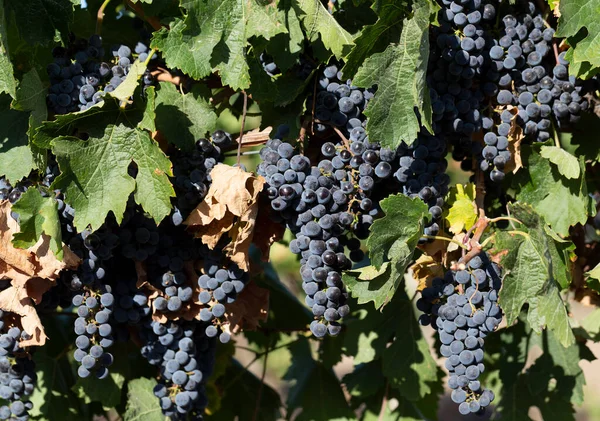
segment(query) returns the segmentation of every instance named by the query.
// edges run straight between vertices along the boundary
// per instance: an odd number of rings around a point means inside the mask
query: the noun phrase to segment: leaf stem
[[[111,0],[105,0],[102,4],[98,10],[97,14],[96,29],[95,31],[97,35],[101,35],[102,23],[103,23],[104,11],[108,5],[110,1]]]
[[[508,216],[501,216],[503,217],[499,217],[488,219],[489,224],[490,223],[495,223],[501,221],[511,221],[516,222],[520,224],[524,224],[522,222],[515,218]]]
[[[481,245],[482,249],[483,247],[484,249],[489,242],[494,240],[496,236],[496,233],[493,233],[492,235],[485,240],[483,242]]]
[[[243,105],[241,125],[240,131],[240,135],[238,139],[237,159],[237,163],[238,167],[240,165],[241,151],[243,136],[245,126],[247,111],[247,106],[248,98],[247,94],[244,89],[244,91],[242,91],[243,97]]]
[[[508,234],[515,235],[520,235],[524,237],[525,239],[529,239],[530,238],[529,234],[526,233],[522,231],[514,230],[510,230],[512,231],[508,231],[507,230]]]
[[[388,400],[389,384],[388,380],[386,378],[385,388],[383,397],[381,405],[380,412],[378,417],[378,421],[383,421],[385,418],[385,414],[387,407]]]
[[[446,241],[452,243],[453,243],[466,250],[469,250],[469,248],[461,242],[447,237],[439,236],[435,236],[423,235],[422,238],[436,240]]]

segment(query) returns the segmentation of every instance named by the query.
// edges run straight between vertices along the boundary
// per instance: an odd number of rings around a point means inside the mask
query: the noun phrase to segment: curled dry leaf
[[[444,273],[444,269],[442,265],[433,258],[427,255],[421,255],[410,268],[412,271],[413,277],[418,283],[417,291],[421,291],[431,285],[431,280],[436,277],[443,277]]]
[[[190,215],[185,222],[191,232],[211,249],[215,248],[223,236],[227,235],[231,241],[224,247],[223,252],[243,270],[249,271],[249,249],[253,239],[258,211],[258,196],[263,187],[265,181],[262,177],[258,177],[237,167],[219,164],[211,172],[212,184],[204,200]]]
[[[511,172],[515,173],[523,166],[521,154],[521,145],[524,138],[523,130],[516,121],[516,118],[518,114],[518,109],[512,106],[507,108],[513,115],[510,123],[511,127],[508,135],[509,145],[509,150],[511,154],[511,161],[506,164],[505,171],[506,173]]]
[[[10,280],[10,286],[0,293],[0,309],[20,316],[20,323],[23,330],[32,335],[31,339],[22,341],[21,346],[36,346],[43,345],[47,338],[43,326],[33,304],[40,302],[43,294],[55,284],[61,270],[76,268],[80,261],[67,247],[63,247],[64,256],[63,261],[59,261],[50,249],[50,238],[44,234],[34,246],[28,249],[19,249],[12,246],[12,236],[19,231],[18,223],[10,216],[11,210],[9,201],[1,201],[0,206],[0,280]]]
[[[258,327],[260,323],[266,321],[268,315],[269,299],[269,290],[260,287],[254,282],[249,282],[235,302],[227,306],[226,320],[230,324],[229,328],[234,334],[242,329],[247,330],[254,330]]]

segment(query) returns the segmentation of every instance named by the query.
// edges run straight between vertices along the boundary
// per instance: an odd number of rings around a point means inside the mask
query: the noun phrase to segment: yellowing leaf
[[[456,234],[464,230],[470,229],[475,223],[477,219],[477,208],[475,202],[476,192],[476,188],[475,184],[470,183],[465,186],[458,184],[450,190],[448,203],[450,207],[446,220],[450,223],[449,231]]]
[[[253,238],[258,212],[258,196],[264,185],[264,179],[244,171],[237,167],[219,164],[211,172],[212,183],[205,199],[190,215],[185,223],[193,233],[212,249],[216,247],[223,235],[227,235],[231,240],[223,250],[230,259],[245,271],[249,271],[249,248]]]

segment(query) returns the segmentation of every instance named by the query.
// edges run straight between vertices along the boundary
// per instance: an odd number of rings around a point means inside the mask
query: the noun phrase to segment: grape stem
[[[247,108],[248,96],[245,90],[242,91],[243,97],[243,104],[242,117],[240,131],[240,135],[238,139],[237,138],[238,143],[237,156],[237,165],[240,166],[241,151],[244,131],[246,119],[247,112]]]
[[[388,401],[389,383],[386,378],[384,394],[381,405],[380,412],[378,417],[378,421],[384,421],[385,417],[385,413],[387,408]]]
[[[102,24],[104,15],[104,11],[105,9],[108,5],[110,1],[111,0],[105,0],[102,4],[98,10],[97,14],[96,29],[96,34],[99,35],[101,34]]]
[[[516,222],[520,224],[522,224],[522,222],[515,218],[508,216],[502,216],[504,217],[499,217],[488,219],[488,222],[491,223],[495,223],[501,221],[511,221]]]
[[[447,237],[439,236],[435,236],[423,235],[422,238],[428,239],[445,241],[453,243],[457,245],[463,249],[468,251],[469,247],[461,242]]]
[[[264,384],[264,380],[266,375],[268,358],[269,354],[269,346],[268,344],[265,353],[265,355],[261,377],[261,380],[257,394],[255,409],[253,416],[252,421],[256,421],[258,417]]]
[[[344,135],[336,126],[326,122],[321,121],[317,119],[312,120],[318,123],[327,125],[333,128],[334,131],[336,132],[343,142],[345,147],[348,149],[350,148],[350,145],[348,140]]]

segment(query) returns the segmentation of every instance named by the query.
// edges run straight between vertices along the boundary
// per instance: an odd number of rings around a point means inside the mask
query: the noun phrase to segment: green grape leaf
[[[255,421],[276,421],[282,419],[282,407],[281,398],[278,392],[263,382],[252,373],[243,367],[238,361],[234,359],[227,369],[223,378],[224,382],[227,386],[226,391],[222,399],[220,407],[215,414],[210,416],[210,419],[216,421],[228,421],[236,419],[242,419],[256,413]],[[236,379],[230,384],[231,379]],[[241,395],[245,398],[240,399]],[[260,397],[260,403],[257,402]],[[256,410],[258,404],[258,412]]]
[[[580,176],[576,179],[567,179],[560,174],[557,168],[539,154],[539,146],[522,146],[522,157],[528,171],[522,170],[517,174],[514,181],[518,200],[532,205],[533,207],[557,233],[565,237],[569,235],[569,227],[578,223],[585,224],[591,208],[591,202],[585,181],[585,166],[582,158],[580,161]]]
[[[5,14],[6,10],[4,4],[4,0],[0,0],[0,94],[7,93],[14,98],[16,94],[17,83],[13,74],[13,67],[10,58],[8,48],[8,38],[6,29],[7,27]]]
[[[573,153],[577,157],[583,156],[586,161],[592,161],[592,163],[596,163],[600,161],[600,148],[598,148],[596,143],[597,135],[600,131],[600,117],[593,113],[589,112],[590,113],[582,113],[580,121],[577,124],[577,130],[574,130],[573,133],[561,133],[561,142],[563,137],[570,137],[571,144],[577,147]]]
[[[69,33],[69,25],[73,20],[73,3],[69,0],[30,0],[26,2],[15,0],[4,0],[7,11],[12,11],[20,37],[24,39],[31,45],[47,45],[53,43],[57,32],[64,37]]]
[[[3,93],[0,97],[0,176],[4,176],[10,181],[14,183],[27,176],[35,166],[33,156],[28,146],[29,113],[10,109],[11,98],[7,95]]]
[[[156,101],[155,86],[148,86],[145,90],[146,105],[144,109],[143,116],[141,120],[138,124],[138,128],[153,132],[157,130],[156,125]]]
[[[355,43],[347,57],[343,69],[344,78],[353,78],[356,73],[365,60],[374,52],[381,52],[390,44],[394,44],[399,42],[402,28],[402,23],[410,11],[407,4],[401,4],[396,0],[385,0],[372,4],[372,9],[376,11],[378,18],[377,22],[371,25],[366,25],[355,39]]]
[[[386,216],[375,221],[371,228],[371,233],[367,241],[367,245],[372,265],[356,270],[344,272],[343,277],[352,295],[358,299],[359,304],[371,301],[379,308],[391,299],[403,278],[406,269],[412,260],[419,239],[423,233],[423,222],[425,217],[429,215],[427,205],[417,198],[411,199],[401,194],[390,196],[379,203]]]
[[[37,126],[47,119],[47,111],[46,100],[47,90],[40,78],[36,70],[32,69],[24,75],[16,93],[16,98],[12,105],[12,108],[21,111],[31,111],[32,123]]]
[[[560,15],[556,35],[558,37],[575,37],[584,27],[588,33],[584,37],[580,38],[573,47],[573,51],[571,60],[575,63],[588,63],[593,67],[600,67],[600,21],[597,19],[600,12],[600,0],[561,0],[559,4]]]
[[[348,331],[344,339],[344,346],[347,355],[354,355],[356,363],[369,363],[381,358],[383,373],[389,381],[405,398],[415,401],[420,399],[433,392],[432,383],[438,382],[441,372],[432,356],[427,342],[423,336],[411,301],[403,290],[397,292],[389,304],[380,313],[370,308],[365,309],[365,316],[358,320],[348,319]]]
[[[205,98],[201,96],[199,90],[195,88],[191,93],[183,94],[178,91],[174,84],[162,81],[156,97],[156,124],[157,128],[169,142],[184,150],[189,150],[193,149],[196,141],[215,129],[217,117],[213,109]]]
[[[294,419],[298,421],[349,421],[355,419],[347,403],[341,386],[332,369],[328,369],[321,363],[312,358],[309,344],[307,339],[303,338],[289,347],[292,358],[291,364],[283,379],[295,381],[289,392],[287,401],[288,415],[301,408],[302,412]]]
[[[51,197],[43,197],[38,189],[32,187],[28,189],[12,207],[12,211],[19,215],[19,222],[20,232],[15,234],[12,241],[14,246],[20,248],[29,248],[36,244],[43,233],[50,237],[50,248],[54,254],[58,259],[62,259],[63,255],[61,228],[56,201]]]
[[[93,376],[78,379],[76,384],[72,388],[74,393],[87,404],[94,402],[100,402],[105,410],[118,406],[121,401],[121,394],[122,388],[125,382],[125,378],[122,374],[110,371],[108,377],[101,382]]]
[[[230,86],[235,90],[248,88],[250,81],[246,59],[247,40],[253,36],[259,36],[269,39],[277,34],[285,32],[285,26],[279,23],[277,8],[269,4],[265,6],[260,4],[256,0],[244,1],[209,2],[198,2],[190,0],[181,0],[181,6],[188,12],[184,20],[175,20],[171,25],[169,30],[164,29],[154,33],[152,47],[158,48],[162,53],[168,67],[180,69],[195,79],[202,79],[215,71],[219,72],[223,83]]]
[[[565,177],[569,179],[577,179],[580,175],[580,167],[578,159],[560,147],[543,145],[541,148],[540,155],[556,165],[560,173]]]
[[[307,37],[313,43],[318,40],[339,59],[343,58],[349,51],[353,43],[353,37],[340,25],[319,0],[294,0],[294,6],[299,17]]]
[[[153,388],[157,384],[154,379],[142,378],[132,380],[128,383],[127,402],[126,412],[123,416],[124,421],[164,421],[164,417],[157,399],[153,392]]]
[[[374,54],[366,59],[353,80],[354,85],[365,88],[377,85],[378,90],[365,112],[368,117],[367,129],[370,139],[376,139],[382,146],[396,149],[403,141],[410,145],[415,141],[422,125],[432,134],[431,121],[431,107],[429,93],[426,82],[427,65],[429,58],[429,26],[431,17],[438,7],[428,0],[417,0],[413,5],[413,14],[404,20],[399,43],[389,45],[384,52]]]
[[[83,112],[62,116],[54,121],[45,123],[36,133],[34,141],[38,145],[51,146],[53,152],[57,157],[61,173],[53,183],[53,188],[59,188],[64,192],[69,204],[75,209],[74,225],[81,231],[90,224],[96,230],[103,223],[108,213],[113,212],[117,220],[121,221],[126,207],[129,195],[135,191],[135,199],[157,223],[169,214],[171,207],[170,198],[175,194],[168,177],[172,175],[171,163],[147,131],[140,129],[137,124],[143,116],[138,109],[124,110],[119,108],[115,100],[108,99]],[[74,131],[88,135],[87,140],[63,135]],[[128,168],[132,161],[137,164],[137,174],[134,179],[128,172]]]
[[[371,228],[371,233],[367,241],[367,246],[372,263],[376,267],[381,267],[385,261],[396,262],[400,260],[410,260],[418,239],[422,234],[424,218],[429,215],[427,205],[417,198],[411,199],[402,194],[389,196],[380,203],[381,208],[386,215],[375,221]]]
[[[451,233],[456,234],[464,230],[468,230],[474,225],[478,218],[477,209],[475,204],[476,190],[476,186],[472,183],[465,185],[458,184],[450,189],[447,205],[449,209],[446,219],[450,225],[448,228]]]
[[[554,239],[547,234],[544,219],[536,213],[530,206],[518,203],[509,205],[509,214],[523,223],[523,235],[517,235],[504,232],[497,232],[496,251],[505,253],[502,260],[505,275],[499,300],[506,315],[508,324],[512,324],[518,317],[524,304],[529,303],[528,320],[535,331],[540,332],[546,325],[565,347],[572,345],[575,339],[571,328],[568,315],[560,293],[561,286],[557,275],[558,271],[567,272],[569,268],[562,259],[552,258],[559,254]]]

